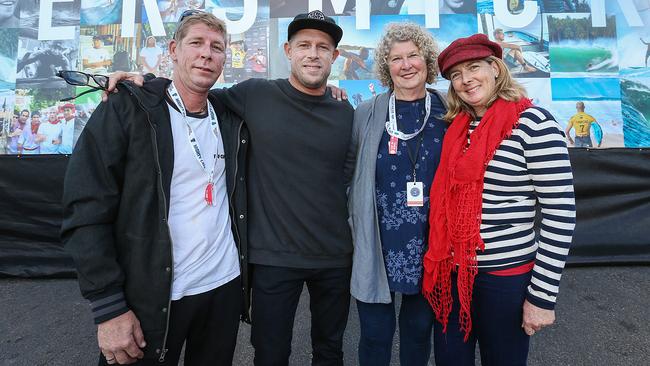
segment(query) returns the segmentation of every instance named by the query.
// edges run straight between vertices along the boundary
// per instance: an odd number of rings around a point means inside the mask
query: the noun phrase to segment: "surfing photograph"
[[[19,30],[14,28],[0,28],[0,90],[9,89],[14,89],[16,80],[17,54]]]
[[[77,39],[67,40],[40,41],[36,39],[27,37],[19,36],[18,41],[16,76],[16,86],[18,89],[37,88],[64,88],[67,84],[61,78],[55,77],[58,70],[77,70],[78,66],[78,50],[79,44]],[[78,30],[74,33],[79,34]]]
[[[549,54],[551,65],[551,72],[556,76],[562,76],[562,74],[571,73],[570,77],[601,76],[607,76],[618,73],[619,60],[618,56],[616,26],[616,17],[612,15],[606,17],[606,26],[601,28],[592,27],[592,22],[590,14],[559,14],[547,16],[549,38],[550,42]]]
[[[642,8],[639,1],[636,8],[640,16],[642,23],[646,25],[641,27],[632,27],[625,21],[621,21],[617,22],[618,49],[619,58],[620,62],[619,67],[619,74],[623,77],[650,77],[650,25],[650,2],[646,2],[646,7]],[[619,15],[621,11],[619,7],[617,11]]]
[[[385,15],[374,15],[370,17],[370,30],[356,29],[356,22],[355,17],[337,17],[338,24],[343,30],[343,37],[339,43],[338,48],[340,52],[339,56],[332,66],[331,79],[346,80],[368,80],[375,79],[374,68],[375,62],[374,57],[375,48],[378,42],[380,34],[371,30],[374,29],[384,29],[385,25],[395,20],[397,16]]]
[[[481,14],[481,27],[480,32],[484,33],[493,41],[499,44],[503,49],[503,59],[514,77],[543,78],[549,77],[551,71],[551,67],[549,59],[549,40],[548,26],[546,21],[546,17],[541,14],[537,14],[536,18],[527,26],[523,28],[511,28],[506,26],[499,21],[496,16],[489,14]]]
[[[621,86],[621,98],[624,127],[625,147],[639,148],[642,147],[650,147],[650,98],[647,97],[650,95],[650,78],[624,78],[620,80]]]
[[[80,10],[81,0],[73,0],[64,2],[53,2],[52,7],[52,16],[51,25],[55,27],[60,26],[76,26],[80,25]],[[41,0],[20,0],[20,26],[24,32],[28,30],[34,35],[30,34],[33,38],[37,38],[36,34],[38,29],[39,23],[40,6]]]
[[[123,4],[123,0],[84,0],[81,2],[80,17],[80,22],[82,26],[87,25],[116,24],[121,23],[121,17]],[[140,19],[139,18],[136,14],[136,19]]]
[[[625,146],[624,139],[620,87],[618,78],[555,78],[551,80],[552,94],[552,101],[550,108],[553,114],[564,130],[567,136],[567,147],[609,148]]]

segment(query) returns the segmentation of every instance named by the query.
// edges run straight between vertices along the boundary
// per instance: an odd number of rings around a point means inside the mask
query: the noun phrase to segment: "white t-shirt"
[[[55,154],[59,153],[59,146],[52,143],[53,140],[58,140],[60,141],[62,133],[62,123],[53,124],[48,122],[43,122],[39,127],[37,133],[39,135],[45,135],[45,140],[40,143],[40,154]]]
[[[172,300],[177,300],[185,296],[200,294],[216,288],[236,278],[240,273],[237,248],[232,234],[226,185],[224,151],[221,134],[217,132],[218,142],[210,129],[210,120],[207,116],[203,119],[187,118],[198,141],[206,166],[212,168],[216,154],[222,155],[217,160],[214,176],[213,206],[207,206],[204,196],[208,180],[208,176],[196,158],[188,138],[187,125],[180,112],[168,105],[170,114],[174,149],[174,163],[170,194],[169,224],[173,246],[174,264],[174,276],[172,286]]]
[[[102,48],[96,48],[92,47],[83,51],[83,59],[86,59],[88,63],[92,63],[109,60],[113,60],[110,54],[106,49]],[[88,73],[99,74],[108,72],[106,67],[99,67],[97,68],[87,68],[83,70]]]
[[[140,53],[140,57],[143,57],[146,61],[147,65],[154,66],[158,63],[158,57],[162,55],[163,52],[162,49],[157,46],[153,47],[145,47],[141,49]],[[143,64],[143,72],[147,73],[148,72],[156,73],[158,71],[157,68],[151,69],[147,67],[147,66]]]

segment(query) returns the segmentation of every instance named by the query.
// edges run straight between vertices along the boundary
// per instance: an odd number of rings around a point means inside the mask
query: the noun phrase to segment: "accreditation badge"
[[[407,182],[406,188],[407,196],[407,206],[412,207],[418,207],[423,206],[424,201],[423,194],[423,182]]]
[[[398,138],[394,136],[390,136],[390,139],[388,143],[388,151],[390,155],[394,155],[397,154],[399,140]]]

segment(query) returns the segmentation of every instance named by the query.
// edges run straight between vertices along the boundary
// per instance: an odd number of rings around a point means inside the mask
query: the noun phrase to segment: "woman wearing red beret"
[[[434,324],[434,352],[437,366],[474,365],[476,342],[480,345],[482,366],[526,365],[530,337],[555,320],[554,310],[561,274],[569,249],[575,224],[575,205],[571,167],[563,133],[559,125],[546,110],[532,105],[523,87],[513,80],[501,58],[502,48],[482,34],[453,41],[439,56],[438,63],[442,75],[451,81],[448,96],[448,111],[444,118],[452,122],[444,139],[440,163],[431,190],[429,246],[424,261],[423,293],[433,307],[437,320]],[[535,224],[536,209],[541,212],[541,223]]]

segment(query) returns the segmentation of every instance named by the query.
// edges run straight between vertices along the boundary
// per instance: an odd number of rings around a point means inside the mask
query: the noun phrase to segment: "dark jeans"
[[[146,366],[177,365],[183,345],[185,344],[184,366],[202,365],[231,366],[236,343],[243,298],[242,297],[240,276],[217,288],[207,292],[182,298],[171,302],[169,330],[166,346],[168,350],[163,364],[156,359],[143,359],[132,365]],[[103,355],[100,355],[99,366],[107,365]]]
[[[298,303],[304,285],[306,282],[310,297],[312,354],[312,365],[343,365],[342,340],[348,317],[350,301],[349,287],[351,268],[305,269],[257,265],[253,265],[252,282],[252,317],[251,342],[255,350],[254,364],[258,366],[263,365],[288,365],[291,347],[293,325]]]
[[[472,330],[468,341],[464,343],[464,333],[459,330],[458,315],[459,308],[456,282],[454,277],[452,283],[452,294],[454,301],[448,324],[446,333],[442,333],[442,326],[438,321],[434,321],[434,351],[436,366],[473,366],[475,362],[475,346],[478,341],[481,355],[481,365],[486,366],[513,366],[526,365],[529,348],[530,337],[526,335],[521,326],[523,307],[527,289],[531,277],[531,273],[513,276],[497,276],[479,272],[475,279],[473,290],[472,307]]]
[[[381,366],[390,364],[393,341],[396,326],[395,295],[391,293],[393,302],[389,304],[357,302],[360,324],[359,357],[359,365],[364,366]],[[399,313],[400,347],[400,364],[404,366],[427,365],[430,357],[432,328],[434,319],[434,314],[427,300],[420,294],[413,295],[403,295]]]

